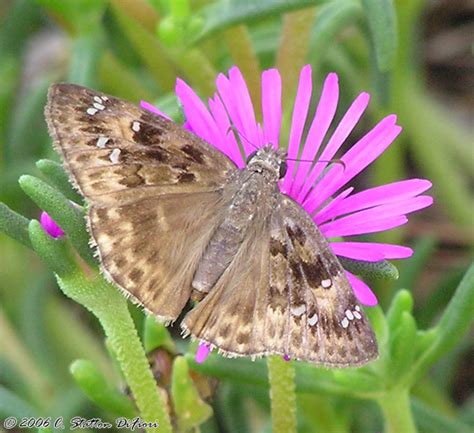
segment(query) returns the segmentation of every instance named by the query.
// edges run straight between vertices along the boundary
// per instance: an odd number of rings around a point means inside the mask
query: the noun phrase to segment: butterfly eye
[[[286,161],[282,161],[280,164],[279,169],[279,178],[281,179],[286,175],[287,171],[287,163]]]
[[[246,163],[248,164],[257,153],[257,151],[255,151],[251,153],[247,158]]]

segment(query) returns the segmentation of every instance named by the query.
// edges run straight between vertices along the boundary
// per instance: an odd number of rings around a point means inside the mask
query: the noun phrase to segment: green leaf
[[[411,398],[411,405],[413,410],[414,416],[421,431],[432,433],[472,433],[472,427],[459,421],[460,420],[446,418],[438,411],[434,410],[421,401],[415,398]]]
[[[76,381],[87,397],[101,408],[108,411],[117,416],[122,416],[127,418],[131,418],[138,415],[130,399],[110,385],[100,371],[91,361],[85,360],[75,360],[70,367],[70,371]]]
[[[374,374],[368,371],[352,369],[336,370],[333,371],[334,381],[342,387],[346,388],[348,394],[356,396],[362,396],[367,397],[378,394],[383,391],[383,385],[380,379]]]
[[[457,345],[469,328],[473,320],[474,304],[474,264],[472,264],[457,289],[435,329],[435,336],[431,344],[420,356],[412,368],[412,375],[415,380],[421,376],[434,362]]]
[[[69,71],[68,82],[90,87],[98,87],[98,76],[99,64],[104,48],[104,37],[101,26],[96,29],[82,34],[73,39],[72,46],[72,56]]]
[[[105,0],[35,0],[57,16],[71,29],[77,33],[87,33],[92,28],[96,28],[99,24],[107,3]]]
[[[375,50],[375,54],[378,68],[381,72],[386,72],[393,68],[397,47],[397,24],[395,8],[392,0],[362,0],[362,4],[365,10],[367,16],[370,32],[371,40]]]
[[[413,310],[413,298],[410,292],[406,290],[399,290],[396,294],[390,306],[389,310],[387,314],[387,319],[390,329],[396,328],[401,319],[402,314],[405,312],[411,313]]]
[[[73,204],[61,193],[43,181],[33,176],[25,175],[20,177],[19,182],[21,187],[24,191],[39,207],[47,212],[60,227],[64,230],[71,240],[72,243],[84,260],[91,264],[96,264],[89,246],[89,236],[86,229],[85,218],[77,205]]]
[[[175,74],[168,60],[168,57],[159,41],[136,21],[127,15],[117,7],[113,7],[113,11],[118,23],[130,41],[134,48],[150,71],[162,90],[166,92],[174,91],[175,78]]]
[[[314,6],[324,2],[323,0],[270,0],[252,1],[233,0],[224,2],[217,2],[203,8],[199,13],[204,18],[204,24],[202,28],[190,42],[195,43],[202,39],[222,30],[235,25],[255,21],[259,21],[272,16],[278,15],[295,10]]]
[[[212,408],[202,400],[189,375],[189,369],[185,357],[177,357],[173,365],[171,390],[172,394],[173,404],[177,418],[178,427],[180,432],[185,432],[193,428],[198,426],[208,419],[212,414]]]
[[[37,167],[57,189],[69,199],[79,203],[82,201],[82,197],[77,193],[74,190],[71,185],[68,174],[65,171],[62,165],[58,162],[47,159],[41,159],[36,162]]]
[[[359,2],[348,0],[338,0],[329,2],[323,5],[318,9],[311,38],[310,49],[310,54],[314,61],[312,64],[320,64],[323,60],[328,48],[338,34],[352,23],[359,20],[362,15],[362,9]]]
[[[0,385],[0,418],[11,416],[19,418],[24,417],[33,417],[38,415],[36,410],[21,398],[11,391],[7,389]]]
[[[32,248],[32,247],[28,232],[28,225],[30,221],[26,218],[12,210],[8,206],[3,203],[0,203],[0,230],[12,238],[18,241],[27,247]]]
[[[46,233],[39,222],[35,220],[32,220],[29,225],[29,235],[34,249],[40,257],[54,273],[61,276],[71,274],[77,269],[77,265],[74,259],[74,257],[65,239],[55,239]]]
[[[148,353],[155,349],[160,347],[164,347],[168,352],[172,353],[176,353],[176,348],[174,344],[173,340],[170,335],[164,324],[158,322],[154,315],[147,315],[145,319],[144,334],[144,347],[146,352]]]
[[[391,263],[385,260],[377,262],[369,262],[339,257],[339,259],[344,268],[357,275],[373,279],[392,280],[396,280],[399,276],[398,269]]]
[[[400,384],[404,375],[410,370],[415,354],[415,346],[414,342],[417,332],[415,319],[413,317],[409,312],[405,311],[401,314],[400,320],[392,331],[390,341],[390,354],[391,358],[390,362],[389,373],[391,376],[394,383]]]
[[[17,101],[15,110],[13,114],[5,148],[5,158],[9,161],[20,161],[41,153],[42,145],[48,141],[44,119],[44,108],[47,98],[47,92],[50,82],[45,79],[28,89],[25,95]]]

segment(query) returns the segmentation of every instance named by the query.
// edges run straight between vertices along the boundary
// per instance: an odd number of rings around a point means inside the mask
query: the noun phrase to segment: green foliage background
[[[472,175],[474,171],[473,138],[433,96],[425,80],[421,55],[421,19],[428,5],[424,0],[265,0],[261,1],[151,0],[13,0],[0,3],[0,202],[0,266],[0,420],[10,417],[64,417],[67,432],[70,417],[99,418],[110,423],[119,416],[160,421],[157,432],[317,432],[466,433],[474,430],[471,323],[474,310],[474,267],[469,268],[473,236]],[[228,360],[212,354],[201,366],[194,362],[195,345],[182,340],[174,329],[170,332],[130,304],[98,275],[89,247],[81,209],[69,203],[82,200],[72,191],[51,147],[43,117],[47,87],[54,81],[68,81],[96,88],[132,101],[147,99],[179,121],[181,114],[173,93],[176,76],[182,77],[205,98],[214,91],[214,78],[234,64],[241,68],[255,102],[259,100],[258,78],[262,69],[277,66],[283,77],[286,134],[300,67],[311,62],[316,89],[328,71],[338,71],[341,83],[340,115],[358,93],[366,89],[374,96],[358,135],[387,113],[396,113],[405,132],[359,182],[359,186],[379,184],[409,177],[424,177],[433,181],[434,208],[412,218],[407,227],[377,236],[378,241],[410,243],[416,252],[414,257],[397,265],[401,274],[399,280],[371,280],[381,304],[369,311],[381,348],[381,359],[361,369],[329,370],[273,358],[253,362],[248,359]],[[45,235],[37,220],[43,208],[66,230],[67,238],[56,241]],[[455,252],[446,248],[446,231],[455,234]],[[442,257],[450,258],[440,272],[427,273]],[[45,423],[42,430],[55,430]]]

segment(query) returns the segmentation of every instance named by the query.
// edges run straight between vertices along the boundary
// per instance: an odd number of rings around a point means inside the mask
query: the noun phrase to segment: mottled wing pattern
[[[189,298],[191,277],[200,255],[208,242],[213,225],[218,223],[220,205],[225,207],[227,198],[223,195],[223,186],[236,167],[229,159],[206,143],[173,123],[119,99],[72,84],[58,84],[51,87],[45,112],[51,135],[75,184],[87,200],[89,207],[89,223],[91,234],[97,245],[102,268],[106,275],[146,308],[165,320],[175,319]]]
[[[229,356],[278,354],[287,355],[292,358],[330,366],[358,366],[377,357],[377,347],[375,337],[369,323],[357,302],[340,264],[330,250],[326,241],[305,211],[289,198],[279,194],[279,206],[268,212],[263,210],[253,225],[234,260],[207,297],[188,314],[183,323],[184,329],[196,338],[210,343]]]
[[[375,336],[367,319],[358,304],[352,289],[339,262],[330,249],[327,242],[306,212],[290,198],[282,196],[279,208],[272,216],[270,240],[270,277],[269,292],[264,325],[265,332],[264,339],[268,351],[286,354],[292,358],[304,360],[331,366],[355,366],[363,364],[377,357],[377,346]],[[282,330],[278,323],[287,320],[287,328]]]

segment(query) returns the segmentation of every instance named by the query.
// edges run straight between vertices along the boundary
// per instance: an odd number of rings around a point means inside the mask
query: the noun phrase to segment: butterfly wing
[[[377,357],[377,347],[375,337],[369,323],[357,302],[341,266],[316,226],[304,210],[289,198],[279,194],[279,205],[266,214],[255,218],[256,223],[233,262],[209,294],[184,320],[184,326],[194,337],[216,346],[224,353],[233,356],[275,354],[287,355],[292,358],[330,366],[358,366]]]
[[[51,87],[45,112],[49,130],[56,148],[61,155],[74,183],[86,199],[89,206],[88,221],[91,234],[97,246],[102,269],[106,275],[129,295],[165,321],[176,318],[187,301],[191,290],[190,281],[200,255],[205,247],[213,227],[221,219],[219,210],[228,200],[223,192],[223,186],[236,167],[229,159],[206,143],[168,120],[152,114],[122,100],[72,84],[58,84]]]

